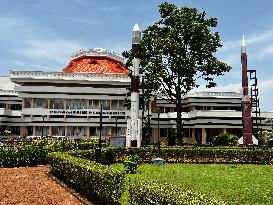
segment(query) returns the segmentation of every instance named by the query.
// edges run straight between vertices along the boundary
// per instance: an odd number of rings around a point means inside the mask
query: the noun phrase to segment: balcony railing
[[[128,75],[126,74],[119,74],[115,73],[115,74],[110,73],[104,74],[106,73],[88,73],[70,72],[72,73],[66,72],[53,72],[33,71],[11,71],[10,73],[10,77],[11,79],[26,78],[34,78],[53,79],[67,79],[71,80],[76,79],[84,79],[82,78],[88,79],[92,78],[107,79],[128,79]]]
[[[72,59],[75,59],[82,56],[102,56],[110,58],[121,62],[122,64],[124,60],[122,57],[115,53],[110,51],[110,50],[99,48],[93,48],[95,49],[81,50],[79,51],[74,53],[72,56]]]

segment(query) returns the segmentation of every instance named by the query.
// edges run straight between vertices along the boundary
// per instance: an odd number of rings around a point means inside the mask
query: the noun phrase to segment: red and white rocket
[[[252,145],[253,143],[252,136],[253,132],[252,119],[251,112],[252,114],[251,107],[251,102],[249,98],[248,87],[247,67],[247,60],[246,47],[246,43],[243,35],[243,38],[241,48],[241,53],[242,73],[242,86],[243,92],[242,103],[242,107],[243,135],[243,144],[246,145]]]
[[[135,146],[140,147],[141,145],[141,131],[142,127],[141,125],[141,121],[139,117],[139,86],[140,88],[139,72],[140,58],[139,60],[141,33],[138,24],[135,24],[132,33],[132,46],[133,62],[133,66],[131,80],[131,118],[127,122],[126,145],[128,147],[132,147],[130,146],[137,147]]]

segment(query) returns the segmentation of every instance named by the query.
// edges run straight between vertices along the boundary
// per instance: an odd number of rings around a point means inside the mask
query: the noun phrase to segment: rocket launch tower
[[[249,97],[248,86],[247,67],[247,60],[246,47],[246,43],[243,35],[243,38],[241,48],[241,54],[242,74],[242,87],[243,91],[242,104],[242,111],[243,131],[243,144],[246,145],[251,145],[253,144],[252,137],[253,132],[252,119],[251,112],[252,114],[251,107],[251,102]]]

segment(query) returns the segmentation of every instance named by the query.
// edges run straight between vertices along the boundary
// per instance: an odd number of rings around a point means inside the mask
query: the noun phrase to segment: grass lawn
[[[238,165],[216,164],[168,164],[161,166],[149,164],[146,164],[139,167],[136,174],[127,175],[127,184],[131,180],[148,180],[168,182],[168,183],[189,188],[197,192],[223,200],[232,204],[236,204],[240,205],[245,204],[250,205],[255,204],[259,205],[266,204],[273,204],[273,166],[267,165]],[[115,164],[111,167],[121,170],[125,170],[124,169],[122,164]],[[126,192],[122,198],[122,204],[128,204],[126,194]]]

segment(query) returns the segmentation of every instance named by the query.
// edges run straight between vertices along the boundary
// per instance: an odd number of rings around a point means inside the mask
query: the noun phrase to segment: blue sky
[[[158,20],[158,5],[164,1],[154,0],[139,0],[135,1],[127,0],[46,0],[0,0],[0,75],[9,75],[9,70],[38,70],[59,71],[68,64],[71,54],[76,51],[82,49],[98,47],[106,48],[119,53],[130,48],[131,41],[130,37],[132,28],[135,23],[139,24],[142,29]],[[257,69],[260,99],[262,110],[273,111],[273,13],[273,0],[231,0],[221,1],[217,0],[189,1],[178,0],[176,1],[168,1],[180,6],[197,7],[199,11],[205,10],[208,17],[218,17],[218,25],[216,30],[220,32],[223,46],[218,53],[218,57],[232,66],[232,71],[222,77],[217,78],[218,87],[213,89],[217,91],[239,91],[241,84],[240,45],[242,35],[245,34],[247,43],[248,61],[249,69]]]

